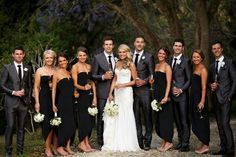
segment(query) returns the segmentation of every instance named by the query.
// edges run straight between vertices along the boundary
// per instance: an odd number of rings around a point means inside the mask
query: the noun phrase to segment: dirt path
[[[72,157],[155,157],[161,156],[164,157],[185,157],[200,156],[193,152],[195,149],[200,146],[200,142],[197,140],[196,136],[192,133],[191,132],[190,145],[190,151],[188,152],[183,153],[173,149],[169,151],[163,153],[158,151],[156,148],[161,140],[160,139],[154,132],[153,134],[153,138],[151,148],[152,146],[152,149],[148,151],[144,151],[132,152],[103,152],[98,150],[94,152],[88,153],[78,153],[78,152]],[[216,122],[211,119],[211,123],[210,125],[211,129],[211,133],[210,150],[214,152],[218,150],[219,150],[219,141],[218,130],[216,124]],[[231,126],[234,134],[234,138],[236,141],[236,118],[235,118],[231,120]],[[173,142],[175,146],[177,142],[177,137],[176,128],[174,131],[174,137]],[[208,154],[200,155],[203,157],[212,156],[214,156],[209,153]]]

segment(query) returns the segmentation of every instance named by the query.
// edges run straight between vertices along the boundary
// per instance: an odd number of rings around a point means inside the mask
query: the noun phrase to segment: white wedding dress
[[[102,150],[105,151],[136,151],[140,150],[140,148],[138,144],[136,127],[134,115],[133,110],[133,92],[132,87],[127,87],[123,88],[117,89],[114,90],[115,102],[119,107],[119,112],[117,116],[111,117],[107,115],[104,112],[104,118],[103,116],[104,124],[104,130],[103,135],[104,145],[102,146]],[[125,83],[130,82],[131,78],[131,71],[128,69],[120,69],[122,70],[115,69],[115,73],[117,77],[117,83]]]

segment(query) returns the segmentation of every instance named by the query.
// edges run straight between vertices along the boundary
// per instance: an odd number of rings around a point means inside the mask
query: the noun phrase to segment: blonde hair
[[[45,58],[47,54],[54,56],[53,57],[53,65],[57,64],[56,63],[56,53],[52,50],[49,49],[49,50],[44,51],[43,56],[43,65],[45,65]]]
[[[129,67],[131,62],[132,62],[131,50],[128,45],[124,44],[121,44],[118,48],[118,52],[122,50],[125,50],[123,51],[127,52],[127,58],[124,60],[122,68],[123,67],[125,69]]]

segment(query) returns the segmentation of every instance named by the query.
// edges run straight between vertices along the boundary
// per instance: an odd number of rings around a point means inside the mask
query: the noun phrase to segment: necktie
[[[218,74],[218,66],[219,60],[216,60],[215,72],[217,76]]]
[[[172,68],[173,69],[174,69],[176,64],[177,58],[174,58],[174,62]]]
[[[18,76],[20,80],[20,84],[21,83],[22,77],[21,65],[17,65],[18,69]]]
[[[137,67],[138,60],[139,54],[136,54],[135,59],[135,66]]]
[[[108,57],[109,65],[110,70],[114,70],[113,69],[111,58],[112,56],[109,55]]]

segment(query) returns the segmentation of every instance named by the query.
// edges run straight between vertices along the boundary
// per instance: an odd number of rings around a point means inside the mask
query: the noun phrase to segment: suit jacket
[[[149,84],[148,82],[150,78],[150,75],[153,74],[154,68],[154,60],[153,56],[149,53],[145,51],[144,51],[141,57],[140,58],[139,63],[138,61],[136,69],[137,71],[137,77],[141,79],[146,81],[148,83],[140,87],[134,87],[134,92],[138,95],[142,94],[149,93]]]
[[[190,85],[191,81],[191,71],[190,60],[186,57],[182,55],[180,59],[181,62],[178,64],[177,62],[174,69],[172,69],[172,87],[176,87],[182,89],[183,93],[181,94],[177,97],[175,95],[171,94],[173,99],[176,101],[181,101],[186,100],[188,92],[188,89]],[[173,56],[171,56],[168,62],[172,68]]]
[[[17,107],[19,98],[24,105],[29,105],[31,101],[32,82],[32,80],[31,67],[27,65],[23,64],[23,76],[21,84],[18,76],[16,68],[13,62],[12,64],[4,65],[2,69],[1,76],[0,85],[2,89],[5,94],[5,106],[8,107]],[[23,97],[19,97],[12,95],[12,92],[15,91],[22,89],[23,87],[25,94]]]
[[[225,57],[224,58],[223,62],[225,63],[224,65],[220,67],[217,78],[217,82],[219,83],[219,87],[214,93],[213,91],[214,96],[216,93],[217,98],[220,103],[224,103],[228,100],[231,99],[235,91],[236,85],[236,74],[234,65],[232,60]],[[213,83],[215,80],[216,75],[215,66],[215,62],[211,64],[209,68],[209,79],[210,83]]]
[[[102,79],[102,75],[104,75],[106,71],[109,71],[109,64],[104,53],[100,53],[96,55],[95,55],[92,66],[92,76],[93,78],[96,82],[96,90],[97,96],[98,98],[107,99],[109,94],[110,87],[111,85],[112,79],[110,80],[104,80]]]

